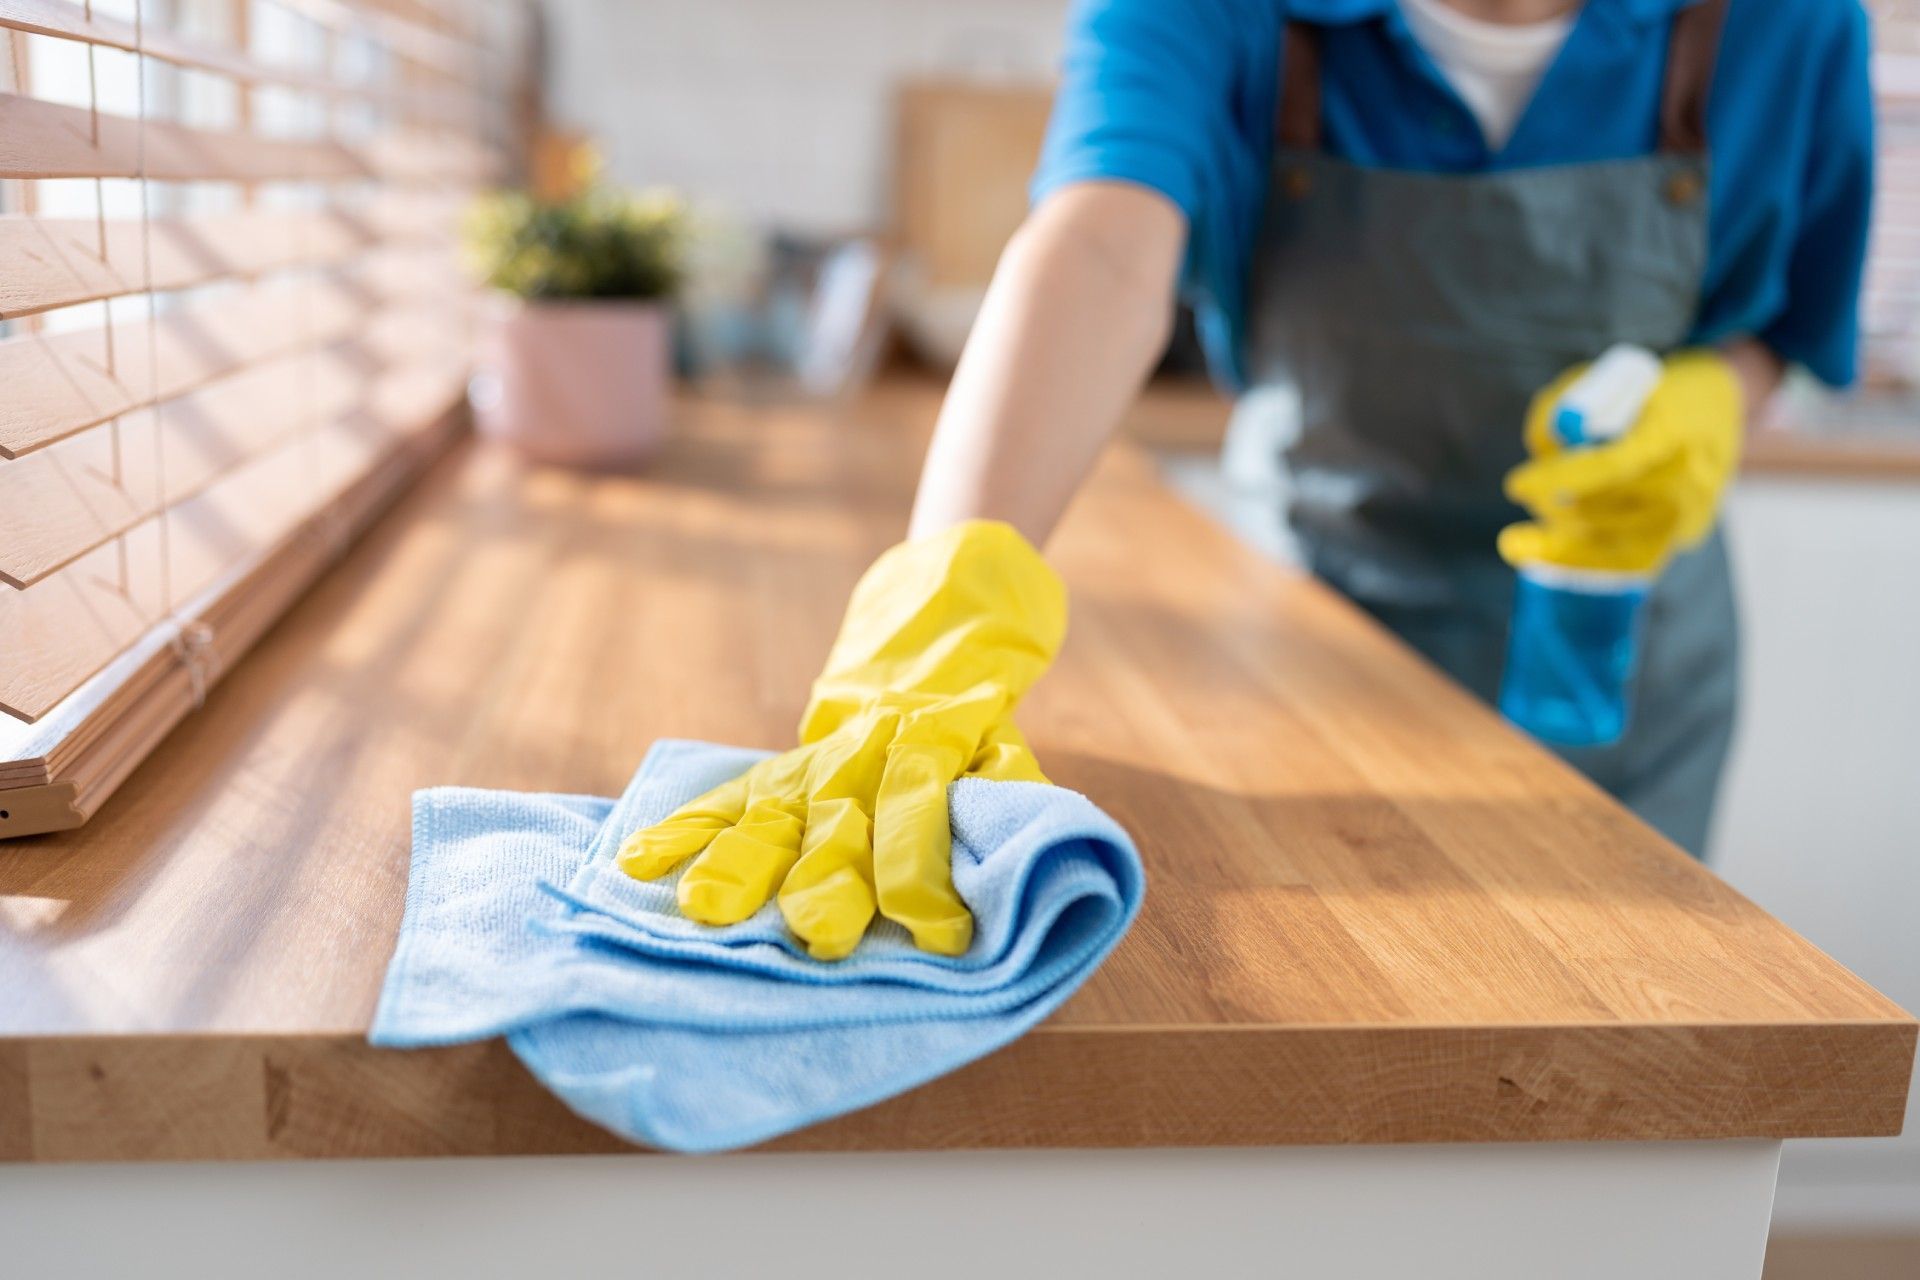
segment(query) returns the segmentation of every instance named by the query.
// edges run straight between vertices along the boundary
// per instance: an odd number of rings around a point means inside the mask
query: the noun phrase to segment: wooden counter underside
[[[1166,493],[1137,451],[1112,455],[1049,551],[1074,590],[1071,638],[1021,717],[1050,776],[1091,795],[1136,834],[1149,867],[1148,905],[1128,942],[1057,1017],[1020,1043],[926,1088],[779,1145],[810,1149],[1814,1136],[1897,1132],[1912,1064],[1915,1025],[1896,1007],[1672,848],[1320,587],[1257,557]],[[473,447],[439,466],[232,674],[85,829],[0,846],[0,1159],[63,1159],[584,1151],[619,1147],[538,1089],[499,1044],[417,1053],[375,1052],[363,1043],[406,883],[408,792],[429,783],[613,793],[658,736],[783,746],[857,572],[899,532],[934,397],[926,388],[891,388],[848,412],[685,406],[681,441],[647,477],[587,476],[525,468]]]

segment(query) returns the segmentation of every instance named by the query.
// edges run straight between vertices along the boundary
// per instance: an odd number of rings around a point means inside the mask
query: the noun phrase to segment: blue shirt
[[[1229,384],[1238,381],[1242,302],[1268,180],[1282,23],[1294,16],[1323,24],[1323,132],[1329,152],[1365,166],[1466,173],[1622,158],[1653,152],[1671,14],[1689,0],[1588,0],[1505,147],[1490,150],[1473,115],[1414,41],[1395,0],[1077,0],[1069,24],[1062,80],[1034,188],[1036,198],[1071,181],[1114,178],[1162,192],[1185,212],[1190,227],[1185,284],[1215,368]],[[1868,24],[1858,0],[1732,0],[1709,97],[1709,253],[1693,341],[1752,335],[1829,384],[1846,385],[1855,375],[1858,300],[1871,200],[1873,153]]]

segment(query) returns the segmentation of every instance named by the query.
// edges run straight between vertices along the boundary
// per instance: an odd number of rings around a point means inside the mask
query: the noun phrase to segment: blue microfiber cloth
[[[1138,855],[1125,832],[1082,795],[1047,785],[967,779],[950,787],[954,884],[977,920],[968,952],[952,959],[919,952],[901,927],[879,920],[852,957],[833,963],[814,961],[792,942],[774,903],[740,925],[713,929],[679,915],[672,878],[648,884],[626,876],[611,861],[624,837],[764,758],[762,753],[684,740],[656,744],[620,800],[438,787],[415,794],[412,860],[403,922],[369,1038],[379,1046],[416,1047],[504,1036],[530,1071],[578,1113],[629,1139],[686,1152],[745,1146],[863,1107],[944,1074],[1013,1040],[1059,1006],[1112,950],[1137,913],[1144,886]]]

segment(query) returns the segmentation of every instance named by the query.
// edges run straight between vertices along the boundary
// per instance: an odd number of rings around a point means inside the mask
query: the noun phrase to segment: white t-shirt
[[[1477,119],[1491,149],[1503,148],[1547,69],[1570,33],[1578,11],[1544,21],[1524,24],[1494,23],[1468,16],[1447,6],[1442,0],[1401,0],[1402,12],[1413,35]]]

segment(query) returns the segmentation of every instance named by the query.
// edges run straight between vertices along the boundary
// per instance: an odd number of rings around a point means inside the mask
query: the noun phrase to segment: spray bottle
[[[1626,729],[1631,681],[1637,662],[1644,607],[1654,576],[1536,564],[1520,568],[1499,707],[1506,719],[1543,741],[1566,746],[1602,746],[1618,741]],[[1552,427],[1566,449],[1581,448],[1612,441],[1633,426],[1663,373],[1661,360],[1647,349],[1622,343],[1609,349],[1565,391],[1553,410]]]

